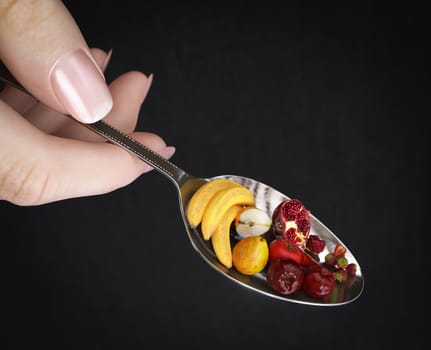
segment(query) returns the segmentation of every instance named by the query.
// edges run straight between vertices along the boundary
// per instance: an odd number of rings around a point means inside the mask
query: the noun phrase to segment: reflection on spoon
[[[208,264],[224,276],[244,287],[269,297],[285,301],[311,305],[334,306],[348,303],[359,297],[364,287],[364,278],[359,264],[348,248],[345,255],[348,261],[357,265],[357,273],[344,284],[337,284],[332,293],[323,299],[316,299],[308,297],[305,293],[300,292],[290,296],[282,296],[275,293],[270,289],[266,281],[265,270],[254,275],[244,275],[232,268],[228,269],[219,262],[212,249],[210,242],[203,239],[199,230],[190,226],[186,217],[186,211],[187,205],[195,191],[206,182],[218,178],[229,178],[241,184],[253,192],[255,196],[256,207],[265,210],[270,217],[277,204],[290,198],[267,185],[249,178],[233,175],[223,175],[208,179],[195,177],[190,175],[153,151],[132,138],[103,121],[99,121],[92,124],[81,124],[111,142],[130,152],[167,177],[177,187],[181,213],[187,233],[193,246]],[[327,243],[324,251],[320,253],[319,259],[323,262],[323,257],[334,248],[337,243],[341,244],[347,248],[334,233],[333,233],[314,216],[310,214],[311,224],[310,234],[316,234]],[[0,61],[0,80],[24,92],[29,94],[13,77]]]

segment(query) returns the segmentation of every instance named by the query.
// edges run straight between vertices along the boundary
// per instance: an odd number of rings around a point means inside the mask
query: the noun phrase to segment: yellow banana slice
[[[222,264],[228,268],[232,268],[232,251],[230,237],[230,228],[232,223],[238,215],[244,208],[240,205],[234,205],[228,209],[228,210],[223,216],[216,230],[211,238],[212,246],[217,258]]]
[[[200,224],[205,211],[208,204],[214,195],[219,191],[223,189],[242,185],[232,180],[222,178],[209,181],[200,187],[193,195],[188,205],[187,211],[186,215],[189,223],[193,228],[198,226]]]
[[[254,205],[255,201],[253,193],[244,186],[238,186],[234,187],[223,189],[216,193],[209,202],[204,212],[201,223],[201,229],[204,240],[209,240],[215,231],[223,216],[230,207],[234,205]]]

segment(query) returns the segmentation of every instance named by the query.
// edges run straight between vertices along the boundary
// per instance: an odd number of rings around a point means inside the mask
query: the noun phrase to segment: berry
[[[337,243],[334,248],[333,254],[338,257],[344,256],[346,252],[346,248],[342,245],[338,243]]]
[[[348,260],[343,256],[339,257],[338,256],[337,262],[338,263],[336,263],[338,267],[342,268],[346,268],[348,265]]]
[[[335,266],[337,262],[337,260],[336,256],[332,253],[328,253],[325,257],[325,263],[332,266]]]

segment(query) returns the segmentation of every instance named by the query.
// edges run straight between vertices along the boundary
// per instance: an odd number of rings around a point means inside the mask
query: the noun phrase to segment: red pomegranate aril
[[[296,229],[295,228],[291,228],[286,231],[284,236],[288,239],[297,243]]]
[[[324,240],[322,240],[316,235],[310,235],[307,241],[306,246],[310,251],[317,254],[321,253],[324,249],[326,244]]]
[[[309,232],[310,230],[310,226],[309,219],[302,219],[304,220],[299,220],[297,224],[298,228],[299,231],[304,232]]]
[[[272,219],[273,224],[272,228],[274,233],[277,238],[286,238],[297,243],[299,245],[305,244],[311,228],[309,211],[304,206],[300,200],[296,199],[288,199],[290,200],[285,200],[278,205],[273,212]]]
[[[309,214],[307,210],[303,210],[299,212],[298,212],[296,220],[299,221],[300,221],[304,220],[309,221]]]
[[[288,220],[295,220],[298,214],[301,210],[303,206],[301,202],[300,201],[296,199],[291,199],[283,208],[283,214],[287,219]]]

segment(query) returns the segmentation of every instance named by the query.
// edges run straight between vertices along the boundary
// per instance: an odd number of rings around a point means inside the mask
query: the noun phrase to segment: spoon
[[[255,207],[265,210],[271,218],[273,211],[281,202],[290,198],[277,190],[261,182],[246,177],[234,175],[222,175],[210,178],[202,178],[191,175],[131,137],[110,125],[102,120],[91,124],[83,124],[72,118],[75,122],[79,123],[113,143],[130,152],[168,178],[175,186],[178,192],[180,210],[186,231],[193,247],[210,266],[227,278],[243,287],[261,294],[265,296],[284,301],[310,305],[331,306],[347,304],[358,298],[362,292],[364,285],[364,277],[358,262],[351,252],[332,231],[311,214],[310,219],[311,227],[310,234],[317,235],[326,242],[325,250],[313,258],[323,262],[326,254],[332,251],[336,244],[342,244],[346,249],[346,257],[350,263],[355,263],[357,267],[356,274],[348,279],[345,283],[337,283],[331,294],[321,299],[309,297],[302,290],[293,295],[283,296],[276,293],[268,286],[266,279],[266,270],[251,276],[242,274],[234,268],[227,268],[219,262],[212,248],[211,242],[204,240],[199,230],[190,226],[186,217],[186,208],[192,196],[200,186],[209,181],[220,178],[231,179],[241,184],[254,193],[255,197]],[[30,95],[28,91],[20,85],[0,61],[0,80]]]

